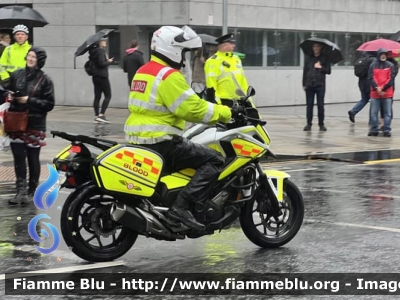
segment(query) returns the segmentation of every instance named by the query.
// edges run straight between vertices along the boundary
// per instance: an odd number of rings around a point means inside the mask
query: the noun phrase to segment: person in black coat
[[[137,40],[132,40],[130,46],[130,48],[126,50],[126,55],[123,60],[123,71],[128,74],[127,75],[128,81],[128,86],[131,86],[132,81],[134,76],[139,68],[144,65],[143,53],[139,50],[138,49],[138,44]]]
[[[9,200],[9,204],[14,205],[28,203],[32,202],[34,193],[38,185],[40,174],[40,162],[39,158],[41,147],[46,146],[46,118],[49,111],[53,110],[55,101],[54,96],[54,86],[50,77],[41,70],[45,64],[47,56],[44,49],[37,47],[32,47],[29,51],[26,58],[26,68],[17,70],[11,74],[9,89],[12,95],[9,111],[28,111],[28,122],[26,132],[9,132],[10,144],[14,160],[15,173],[16,177],[17,193],[13,199]],[[29,174],[29,189],[27,185],[27,170],[26,159],[28,160]]]
[[[93,104],[95,116],[95,123],[109,123],[105,116],[106,109],[107,109],[111,99],[111,86],[109,80],[108,66],[114,61],[114,58],[108,58],[105,48],[107,47],[107,39],[102,38],[97,45],[89,50],[89,60],[91,60],[93,64],[93,74],[92,79],[94,87],[94,102]],[[100,102],[102,93],[104,93],[104,98],[100,111]]]
[[[327,129],[324,124],[324,102],[326,87],[326,75],[331,75],[331,70],[330,63],[322,51],[324,46],[319,43],[314,43],[312,47],[314,53],[305,57],[305,62],[303,72],[303,78],[302,83],[306,96],[307,112],[306,110],[307,124],[303,130],[306,131],[310,131],[312,126],[314,102],[315,95],[317,99],[318,117],[320,131],[326,131]]]

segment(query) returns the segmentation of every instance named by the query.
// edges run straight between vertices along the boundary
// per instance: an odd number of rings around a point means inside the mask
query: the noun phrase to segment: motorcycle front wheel
[[[83,187],[79,188],[69,195],[64,204],[61,215],[61,231],[65,241],[70,250],[82,259],[92,262],[105,262],[114,260],[124,255],[133,245],[138,237],[137,233],[112,221],[110,215],[110,205],[115,201],[112,197],[105,195],[92,183]]]
[[[280,222],[276,222],[276,220],[263,211],[260,211],[258,203],[255,199],[251,200],[245,204],[241,212],[240,218],[240,222],[243,232],[250,241],[259,246],[265,248],[276,248],[286,244],[295,237],[302,224],[304,215],[304,204],[302,194],[293,182],[286,178],[283,185],[284,199],[280,204],[282,214],[279,218]]]

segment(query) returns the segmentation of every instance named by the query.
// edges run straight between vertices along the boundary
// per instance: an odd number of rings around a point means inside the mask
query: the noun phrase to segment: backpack
[[[365,55],[367,56],[363,56],[356,60],[354,67],[354,72],[355,76],[362,78],[364,78],[368,76],[369,68],[372,61],[370,56]]]
[[[89,60],[85,63],[84,68],[86,72],[89,76],[93,76],[94,74],[93,62],[90,60]]]

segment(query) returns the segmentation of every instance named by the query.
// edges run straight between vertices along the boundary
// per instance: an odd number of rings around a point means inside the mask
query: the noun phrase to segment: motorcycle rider
[[[216,182],[224,164],[224,157],[217,152],[202,145],[192,143],[191,141],[182,137],[185,126],[185,121],[212,124],[219,122],[228,123],[233,113],[238,113],[238,110],[232,110],[226,106],[213,104],[201,99],[188,85],[183,74],[179,71],[183,66],[185,52],[202,47],[201,38],[188,26],[181,28],[170,26],[163,26],[153,33],[151,44],[151,60],[140,68],[134,76],[131,88],[129,103],[130,115],[126,121],[125,126],[126,139],[129,143],[142,145],[155,151],[162,155],[165,161],[165,167],[172,171],[190,168],[196,169],[196,173],[190,182],[179,194],[166,215],[171,219],[178,220],[187,226],[200,231],[206,227],[197,221],[189,210],[189,200],[194,204],[204,204],[208,199],[208,194]]]

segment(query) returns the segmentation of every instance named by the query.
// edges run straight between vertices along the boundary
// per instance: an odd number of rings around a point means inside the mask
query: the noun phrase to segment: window
[[[236,29],[236,41],[237,39],[236,45],[235,52],[239,52],[245,54],[245,56],[242,60],[243,66],[262,66],[263,60],[263,30],[258,30]]]
[[[299,49],[300,37],[297,32],[281,31],[268,31],[267,34],[266,44],[264,48],[266,57],[266,66],[300,66],[300,47]]]
[[[242,60],[244,67],[299,67],[302,65],[303,53],[299,46],[301,42],[310,37],[315,37],[327,39],[338,45],[344,59],[336,65],[339,66],[353,66],[357,55],[357,49],[362,43],[379,38],[384,38],[389,39],[393,34],[381,33],[326,32],[322,31],[297,31],[262,29],[234,28],[229,27],[228,32],[236,33],[236,52],[242,53],[246,56]],[[208,34],[216,38],[222,35],[222,27],[192,26],[197,34]],[[152,33],[157,27],[147,27],[150,42]],[[212,47],[212,54],[216,47]]]
[[[97,26],[96,28],[96,32],[101,30],[104,29],[116,29],[108,35],[107,49],[106,50],[108,54],[109,58],[114,58],[114,62],[110,65],[119,65],[119,64],[121,60],[121,46],[120,33],[119,26]]]

